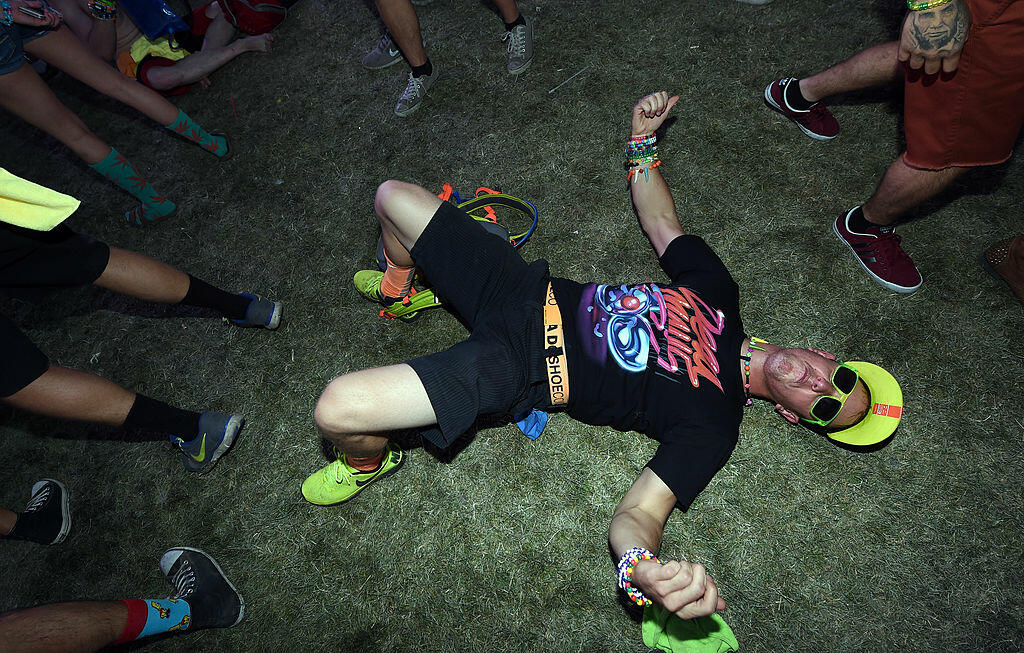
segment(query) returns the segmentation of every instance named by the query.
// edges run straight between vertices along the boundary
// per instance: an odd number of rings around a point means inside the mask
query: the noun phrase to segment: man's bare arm
[[[670,560],[661,564],[647,559],[636,563],[632,583],[643,592],[646,597],[658,603],[681,618],[693,618],[707,615],[725,608],[725,602],[718,595],[718,588],[701,564]],[[676,502],[676,497],[664,482],[649,468],[645,468],[618,505],[610,525],[609,540],[615,554],[620,557],[633,547],[641,547],[655,553],[659,550],[665,523]]]
[[[669,243],[676,237],[684,233],[679,223],[671,194],[659,168],[639,169],[629,182],[632,199],[641,227],[651,242],[657,255],[661,257]],[[663,91],[643,97],[633,109],[631,124],[632,136],[647,136],[653,134],[668,116],[669,112],[678,100],[678,96],[669,97],[667,93]]]

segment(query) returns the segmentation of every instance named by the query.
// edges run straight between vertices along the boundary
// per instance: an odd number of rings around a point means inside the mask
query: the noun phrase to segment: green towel
[[[673,653],[725,653],[738,650],[738,642],[729,626],[717,613],[696,619],[680,619],[657,604],[653,604],[645,607],[643,615],[642,629],[643,643],[650,648]]]

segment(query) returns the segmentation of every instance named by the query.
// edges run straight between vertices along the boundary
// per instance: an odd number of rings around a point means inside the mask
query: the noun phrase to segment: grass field
[[[510,426],[483,429],[454,453],[413,444],[404,471],[340,508],[316,509],[298,496],[300,480],[325,462],[310,415],[319,392],[337,374],[402,360],[450,345],[465,336],[456,320],[439,310],[410,325],[381,320],[350,284],[354,271],[372,266],[377,230],[371,199],[379,182],[395,177],[435,188],[448,181],[464,193],[484,184],[526,197],[541,209],[541,224],[523,256],[548,259],[555,273],[582,280],[633,282],[663,278],[631,211],[621,162],[629,109],[640,95],[663,88],[683,95],[660,151],[684,228],[708,239],[741,285],[741,306],[748,331],[778,344],[811,345],[884,365],[903,383],[907,415],[891,445],[872,453],[850,452],[779,420],[765,404],[748,409],[737,451],[688,513],[670,517],[662,553],[706,563],[729,606],[724,614],[746,651],[1024,651],[1024,561],[1021,554],[1024,453],[1021,374],[1022,310],[1003,285],[984,275],[975,258],[991,242],[1021,230],[1022,160],[971,173],[900,231],[926,282],[915,295],[897,296],[872,283],[831,233],[830,220],[868,197],[901,147],[901,94],[897,88],[844,97],[832,105],[844,131],[833,142],[814,142],[762,104],[763,86],[780,75],[805,75],[894,35],[902,12],[896,0],[850,3],[780,0],[763,9],[728,1],[545,2],[539,7],[534,66],[517,79],[506,74],[497,16],[476,1],[437,0],[418,11],[430,54],[444,76],[419,112],[404,120],[392,114],[408,68],[364,71],[358,61],[381,35],[371,4],[302,0],[279,29],[275,53],[244,56],[213,77],[213,87],[175,100],[205,127],[227,129],[238,155],[224,163],[62,75],[50,83],[56,94],[182,208],[173,219],[142,231],[123,226],[120,215],[133,201],[93,173],[58,143],[6,115],[0,116],[0,166],[84,200],[70,226],[116,245],[150,254],[232,290],[256,290],[285,302],[285,321],[277,332],[240,331],[192,312],[129,301],[94,288],[62,292],[40,307],[7,301],[1,305],[58,364],[90,371],[180,406],[245,413],[249,422],[238,445],[207,478],[187,475],[168,444],[118,442],[116,432],[0,410],[0,445],[6,468],[0,504],[20,510],[33,480],[61,478],[71,490],[75,524],[66,544],[51,548],[9,542],[0,547],[0,610],[49,601],[167,595],[156,560],[171,545],[199,546],[217,558],[246,598],[247,618],[237,628],[156,642],[151,651],[643,651],[637,617],[616,588],[606,529],[616,502],[655,451],[654,441],[557,417],[534,443]]]

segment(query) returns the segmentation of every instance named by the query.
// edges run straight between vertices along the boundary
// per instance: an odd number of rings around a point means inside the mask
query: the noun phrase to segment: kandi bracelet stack
[[[651,605],[652,601],[645,596],[640,590],[633,586],[632,579],[636,564],[642,560],[651,560],[656,563],[660,563],[657,557],[650,551],[641,547],[634,547],[625,552],[618,563],[618,577],[619,587],[624,590],[629,598],[639,606]]]
[[[645,181],[650,177],[648,171],[661,165],[657,149],[657,139],[654,133],[646,136],[632,136],[627,143],[625,150],[627,165],[630,169],[627,175],[627,182],[631,181],[634,177],[639,178],[639,174],[643,170]]]

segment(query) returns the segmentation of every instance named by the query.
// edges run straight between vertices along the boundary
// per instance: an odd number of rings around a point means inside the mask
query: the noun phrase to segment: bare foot
[[[264,52],[270,52],[275,38],[271,33],[256,35],[245,37],[239,40],[243,51]]]
[[[201,88],[205,89],[211,87],[212,83],[208,77],[204,77],[197,81]]]

